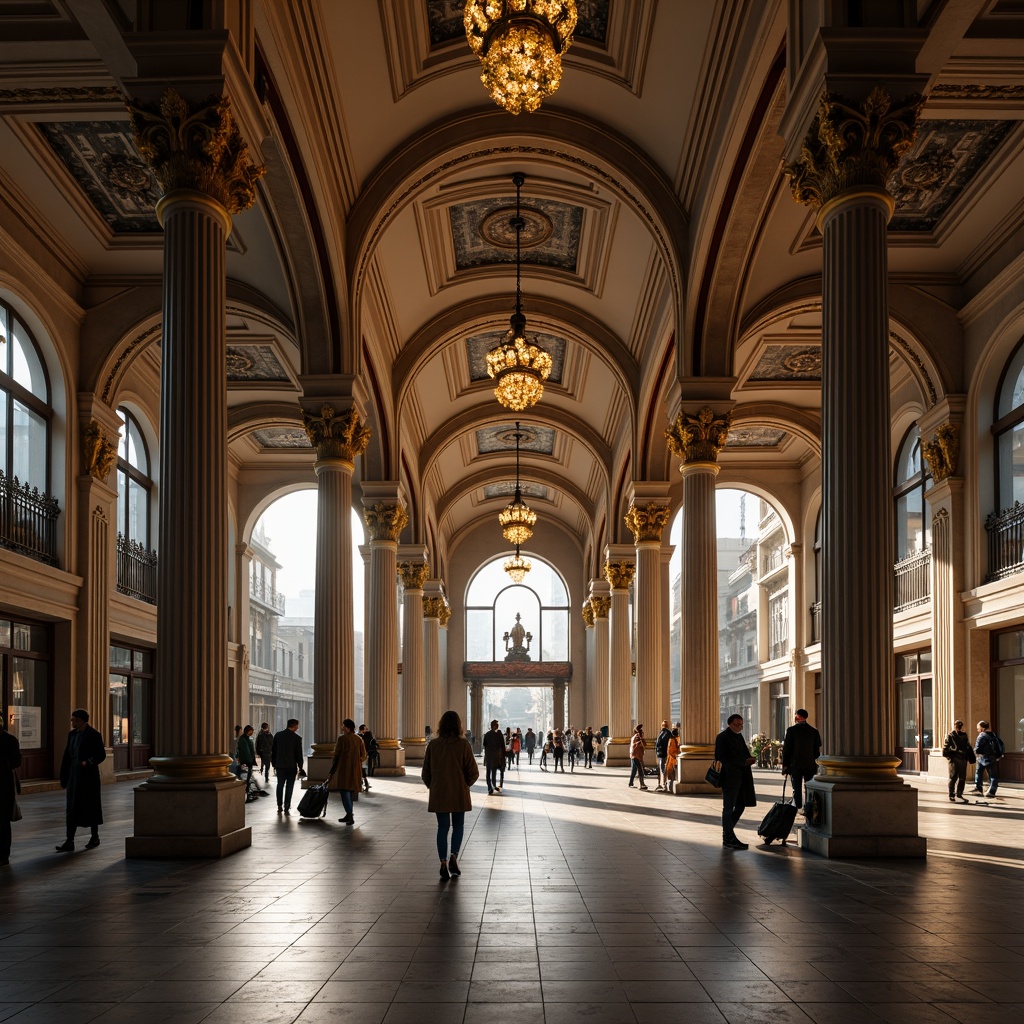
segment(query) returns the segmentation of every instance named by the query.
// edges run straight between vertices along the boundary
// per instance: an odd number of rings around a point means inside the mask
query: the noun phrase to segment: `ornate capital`
[[[310,444],[315,448],[317,459],[342,459],[351,463],[357,455],[362,455],[370,441],[370,428],[364,425],[355,409],[348,409],[339,413],[331,405],[324,405],[319,416],[303,410],[302,423]]]
[[[934,481],[938,483],[956,474],[959,459],[960,445],[960,428],[948,421],[938,426],[934,440],[921,442],[921,452],[927,462]]]
[[[403,506],[397,504],[378,503],[364,510],[364,518],[370,537],[371,541],[397,541],[408,521],[408,514]]]
[[[716,462],[719,452],[725,445],[731,424],[731,414],[727,412],[718,417],[710,407],[704,406],[695,416],[681,410],[673,424],[665,434],[670,449],[681,461],[681,466],[693,462]]]
[[[398,564],[397,570],[406,590],[422,590],[424,584],[429,576],[430,568],[428,564],[421,562],[403,562]]]
[[[230,101],[225,97],[213,95],[200,102],[187,102],[174,88],[168,88],[157,104],[145,104],[130,98],[127,103],[137,148],[141,156],[152,168],[165,195],[180,190],[192,190],[208,195],[234,215],[251,207],[256,198],[255,181],[265,173],[265,167],[255,167],[249,159],[247,145],[242,139],[230,110]]]
[[[582,605],[582,616],[586,627],[589,628],[593,626],[594,622],[594,612],[591,603],[588,601]]]
[[[646,541],[661,542],[662,532],[669,521],[671,514],[671,510],[668,506],[652,502],[641,505],[632,505],[624,518],[625,523],[633,534],[636,544]]]
[[[449,606],[445,604],[439,617],[439,623],[441,628],[446,628],[452,616],[452,612]]]
[[[628,589],[633,580],[635,573],[635,565],[627,562],[606,562],[604,568],[605,577],[613,589],[621,590]]]
[[[607,618],[610,609],[611,601],[610,597],[603,596],[601,597],[591,597],[590,602],[595,619],[602,619]]]
[[[101,424],[95,419],[91,419],[84,427],[82,435],[82,448],[84,465],[88,474],[97,480],[105,481],[117,458],[117,447],[108,437]]]
[[[819,110],[803,143],[799,161],[785,166],[795,201],[818,208],[846,190],[857,188],[885,189],[887,180],[906,151],[912,146],[923,98],[917,94],[908,95],[898,106],[884,87],[876,86],[867,97],[859,104],[832,93],[823,93],[819,105]]]
[[[423,597],[423,613],[425,618],[440,619],[446,607],[444,598],[439,596]]]

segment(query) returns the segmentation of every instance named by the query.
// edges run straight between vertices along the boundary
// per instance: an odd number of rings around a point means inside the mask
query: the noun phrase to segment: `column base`
[[[150,759],[156,775],[135,789],[134,834],[125,839],[125,855],[129,858],[179,859],[184,858],[222,858],[251,845],[251,828],[245,825],[245,786],[226,771],[231,759],[224,755],[200,755],[189,757],[167,757]]]
[[[605,745],[605,767],[628,767],[632,763],[629,755],[630,739],[619,739],[611,738]]]
[[[403,738],[402,743],[405,753],[405,764],[412,765],[422,766],[425,754],[427,744],[425,738]]]
[[[378,750],[381,764],[375,769],[375,774],[385,776],[401,776],[406,774],[405,763],[405,749],[399,745],[385,747],[379,740]]]
[[[309,786],[324,782],[333,760],[333,756],[336,744],[332,742],[312,743],[312,752],[305,760],[306,779],[300,781],[303,790]]]
[[[111,784],[116,781],[115,775],[113,747],[106,747],[106,758],[98,767],[101,785]]]
[[[720,796],[721,791],[708,784],[705,780],[707,770],[714,758],[714,745],[703,745],[691,744],[682,747],[676,766],[676,775],[671,791],[677,795]]]

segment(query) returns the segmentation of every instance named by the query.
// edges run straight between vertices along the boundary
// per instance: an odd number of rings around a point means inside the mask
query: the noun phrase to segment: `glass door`
[[[896,753],[901,759],[900,770],[911,772],[927,772],[929,752],[935,743],[932,662],[931,649],[898,656],[896,662],[896,717],[897,737]]]

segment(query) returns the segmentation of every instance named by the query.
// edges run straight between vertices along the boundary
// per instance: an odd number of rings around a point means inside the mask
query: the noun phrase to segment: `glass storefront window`
[[[109,677],[110,688],[111,724],[111,745],[116,746],[128,743],[129,725],[128,676],[111,673]]]
[[[146,767],[152,753],[154,682],[152,671],[154,660],[153,651],[111,645],[110,650],[109,696],[110,704],[110,731],[115,771],[123,771]]]
[[[110,664],[111,668],[121,668],[130,669],[132,666],[132,653],[130,649],[114,646],[110,647]]]
[[[12,661],[12,682],[9,700],[13,732],[23,749],[40,749],[44,746],[49,714],[49,663],[42,660],[14,657]]]
[[[48,632],[46,627],[37,625],[31,625],[23,623],[15,623],[13,627],[13,649],[21,651],[28,651],[40,653],[46,653],[48,649]]]

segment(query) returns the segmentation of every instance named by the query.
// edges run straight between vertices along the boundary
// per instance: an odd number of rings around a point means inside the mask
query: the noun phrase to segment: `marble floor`
[[[499,798],[475,790],[458,881],[438,883],[433,824],[419,776],[374,780],[373,791],[356,804],[356,826],[339,825],[340,800],[322,822],[278,817],[273,797],[248,805],[253,847],[220,862],[127,861],[122,855],[132,811],[132,785],[107,786],[101,847],[61,856],[63,794],[25,796],[10,867],[0,869],[0,1020],[25,1024],[208,1024],[357,1022],[361,1024],[538,1024],[668,1022],[911,1024],[1020,1020],[1024,1014],[1024,792],[1008,790],[993,806],[950,805],[941,786],[920,782],[920,828],[930,844],[924,861],[828,861],[787,846],[756,846],[755,825],[782,787],[779,775],[755,773],[761,806],[747,813],[738,830],[749,851],[722,850],[716,802],[627,789],[625,771],[599,769],[555,776],[527,766],[524,759]]]

